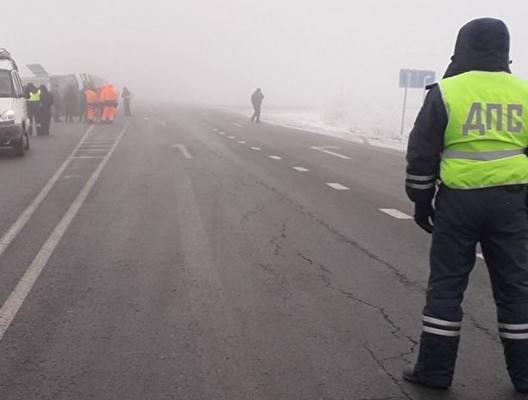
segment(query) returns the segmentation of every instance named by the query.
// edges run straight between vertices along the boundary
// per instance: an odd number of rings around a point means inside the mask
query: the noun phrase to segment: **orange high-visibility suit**
[[[85,101],[85,118],[88,123],[94,123],[97,118],[97,112],[98,96],[96,92],[89,88],[84,91]]]
[[[116,117],[117,113],[118,95],[113,85],[109,84],[103,89],[102,94],[104,105],[102,121],[108,123],[112,123]]]
[[[105,89],[106,85],[105,85],[101,87],[100,87],[96,90],[97,98],[97,120],[100,121],[102,120],[104,105],[103,93]]]

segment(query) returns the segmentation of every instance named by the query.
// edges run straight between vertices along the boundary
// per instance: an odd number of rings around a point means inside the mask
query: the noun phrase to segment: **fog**
[[[421,0],[385,1],[321,0],[227,0],[127,1],[23,0],[3,7],[0,29],[0,45],[9,48],[19,63],[42,63],[49,72],[87,72],[100,75],[121,85],[128,85],[138,98],[149,100],[170,100],[211,105],[245,105],[255,87],[263,87],[266,105],[283,106],[304,106],[321,104],[346,95],[346,103],[370,107],[400,107],[402,92],[398,87],[399,68],[433,69],[442,74],[452,53],[456,34],[462,24],[475,17],[490,16],[505,19],[512,36],[513,71],[525,77],[528,72],[526,13],[528,5],[520,1],[499,3],[491,0],[425,2]],[[421,93],[411,95],[411,104],[419,102]],[[367,118],[376,118],[373,111]]]

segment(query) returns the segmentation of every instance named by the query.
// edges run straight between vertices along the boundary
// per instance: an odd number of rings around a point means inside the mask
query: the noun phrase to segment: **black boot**
[[[452,383],[456,361],[459,342],[459,337],[451,337],[436,335],[424,332],[421,337],[419,354],[417,362],[414,368],[404,371],[403,378],[410,382],[436,389],[446,389],[450,387]]]
[[[414,367],[408,367],[403,370],[403,379],[411,383],[438,390],[447,390],[450,386],[442,386],[428,380],[427,377],[422,376],[416,371]]]
[[[511,340],[502,338],[507,367],[511,380],[517,392],[522,393],[528,393],[528,340]]]

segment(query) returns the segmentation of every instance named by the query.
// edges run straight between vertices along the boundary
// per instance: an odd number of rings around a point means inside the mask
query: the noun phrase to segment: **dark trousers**
[[[251,122],[254,122],[255,120],[258,122],[260,122],[261,108],[261,106],[259,105],[254,105],[254,113],[252,117],[251,118]]]
[[[416,371],[430,383],[449,386],[452,381],[457,354],[463,312],[461,306],[469,275],[475,264],[477,243],[480,243],[489,272],[497,309],[500,336],[504,346],[507,368],[515,387],[528,389],[528,221],[526,202],[527,192],[525,186],[512,186],[473,190],[455,190],[442,187],[437,195],[435,221],[430,258],[431,270],[423,321],[423,329]]]
[[[73,123],[74,121],[74,117],[76,116],[76,112],[75,114],[74,110],[66,110],[65,122],[69,123]]]
[[[124,99],[124,104],[125,112],[125,116],[131,116],[130,100],[128,99]]]
[[[51,114],[51,110],[47,111],[43,111],[39,112],[37,116],[38,126],[38,135],[44,135],[46,136],[50,134]]]
[[[33,126],[38,127],[37,115],[39,110],[39,102],[29,101],[27,103],[27,107],[28,117],[31,125],[29,133],[31,136],[33,133]]]

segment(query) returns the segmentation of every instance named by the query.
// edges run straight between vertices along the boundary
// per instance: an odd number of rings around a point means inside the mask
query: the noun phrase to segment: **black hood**
[[[455,52],[444,76],[446,78],[470,71],[484,71],[499,72],[497,71],[511,72],[509,67],[510,63],[509,53],[510,45],[510,37],[508,29],[505,23],[501,20],[490,18],[480,18],[472,21],[463,26],[458,34],[455,48]]]

